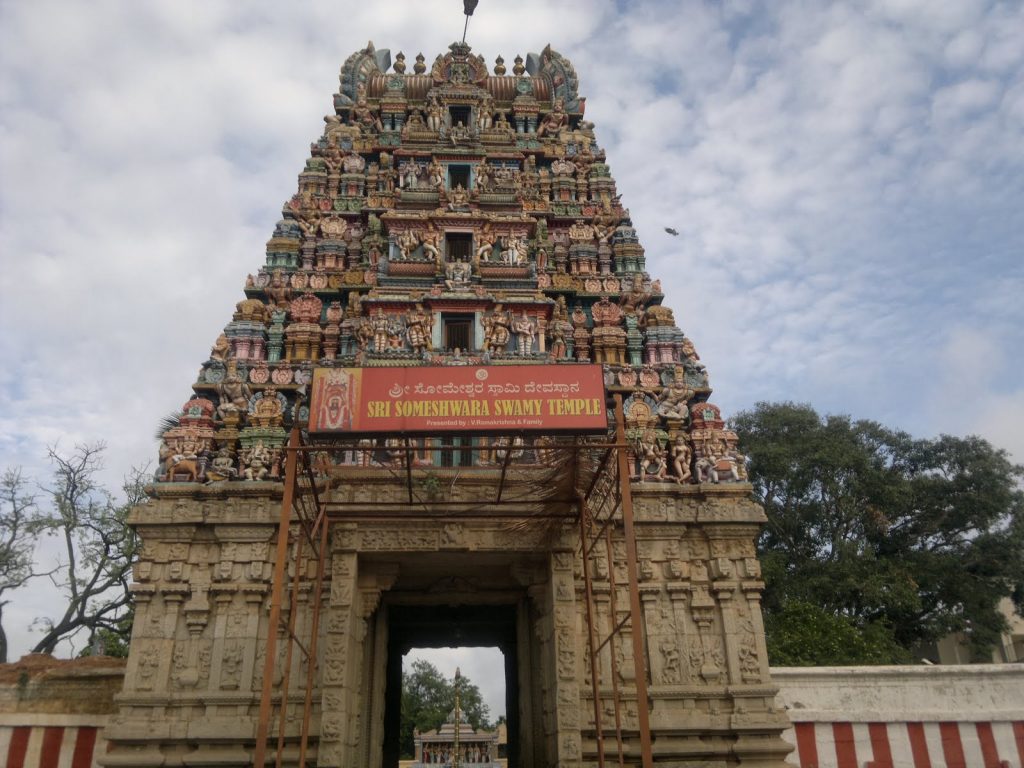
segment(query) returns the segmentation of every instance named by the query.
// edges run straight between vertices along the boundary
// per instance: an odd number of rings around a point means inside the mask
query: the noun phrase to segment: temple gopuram
[[[550,48],[489,67],[466,43],[454,43],[430,64],[369,45],[345,60],[330,113],[245,291],[163,439],[150,501],[131,514],[142,543],[134,575],[135,619],[126,677],[101,764],[108,766],[398,766],[402,656],[413,647],[496,646],[504,652],[510,768],[628,765],[781,766],[790,747],[780,737],[788,722],[770,679],[759,600],[763,585],[754,545],[764,514],[752,500],[736,438],[712,401],[707,371],[651,274],[568,60]],[[496,752],[474,743],[472,753],[448,754],[445,764],[489,763]],[[443,750],[421,733],[418,761],[437,765]]]

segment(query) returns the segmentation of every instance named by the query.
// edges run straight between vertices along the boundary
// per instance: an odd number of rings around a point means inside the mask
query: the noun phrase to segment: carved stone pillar
[[[554,735],[557,746],[558,764],[566,767],[579,765],[582,753],[582,746],[580,730],[580,692],[578,682],[580,639],[577,632],[577,618],[579,614],[575,601],[576,593],[573,569],[573,557],[571,552],[555,552],[550,559],[550,575],[547,598],[550,602],[553,628],[553,654],[555,661],[554,689],[552,693],[553,706],[556,712],[556,731]]]
[[[322,688],[320,740],[318,750],[318,763],[322,766],[336,767],[355,764],[354,748],[358,740],[358,674],[361,645],[365,634],[365,623],[358,613],[356,599],[357,559],[354,549],[344,546],[350,543],[350,537],[344,536],[345,530],[340,528],[334,532],[330,569],[330,591],[325,609],[326,631],[321,679]]]

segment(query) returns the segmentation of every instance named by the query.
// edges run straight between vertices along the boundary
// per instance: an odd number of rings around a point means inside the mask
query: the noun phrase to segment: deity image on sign
[[[352,428],[354,410],[357,396],[359,372],[342,369],[318,370],[313,385],[311,419],[311,431],[346,431]]]

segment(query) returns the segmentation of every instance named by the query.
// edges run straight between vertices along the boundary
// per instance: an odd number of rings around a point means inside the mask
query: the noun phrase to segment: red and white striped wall
[[[95,759],[106,751],[106,743],[102,737],[102,728],[96,716],[54,715],[7,715],[0,717],[0,766],[7,768],[92,768],[99,765]],[[6,724],[16,719],[18,724]]]
[[[996,722],[797,722],[784,736],[795,748],[788,761],[803,768],[1019,768],[1024,765],[1024,711],[1021,720]]]

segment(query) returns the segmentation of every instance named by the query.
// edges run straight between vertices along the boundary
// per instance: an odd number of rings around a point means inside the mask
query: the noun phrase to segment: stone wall
[[[102,657],[61,661],[48,656],[32,654],[15,663],[0,665],[0,764],[12,768],[89,768],[97,764],[93,758],[107,751],[103,730],[115,710],[114,697],[121,687],[124,675],[124,660]]]

